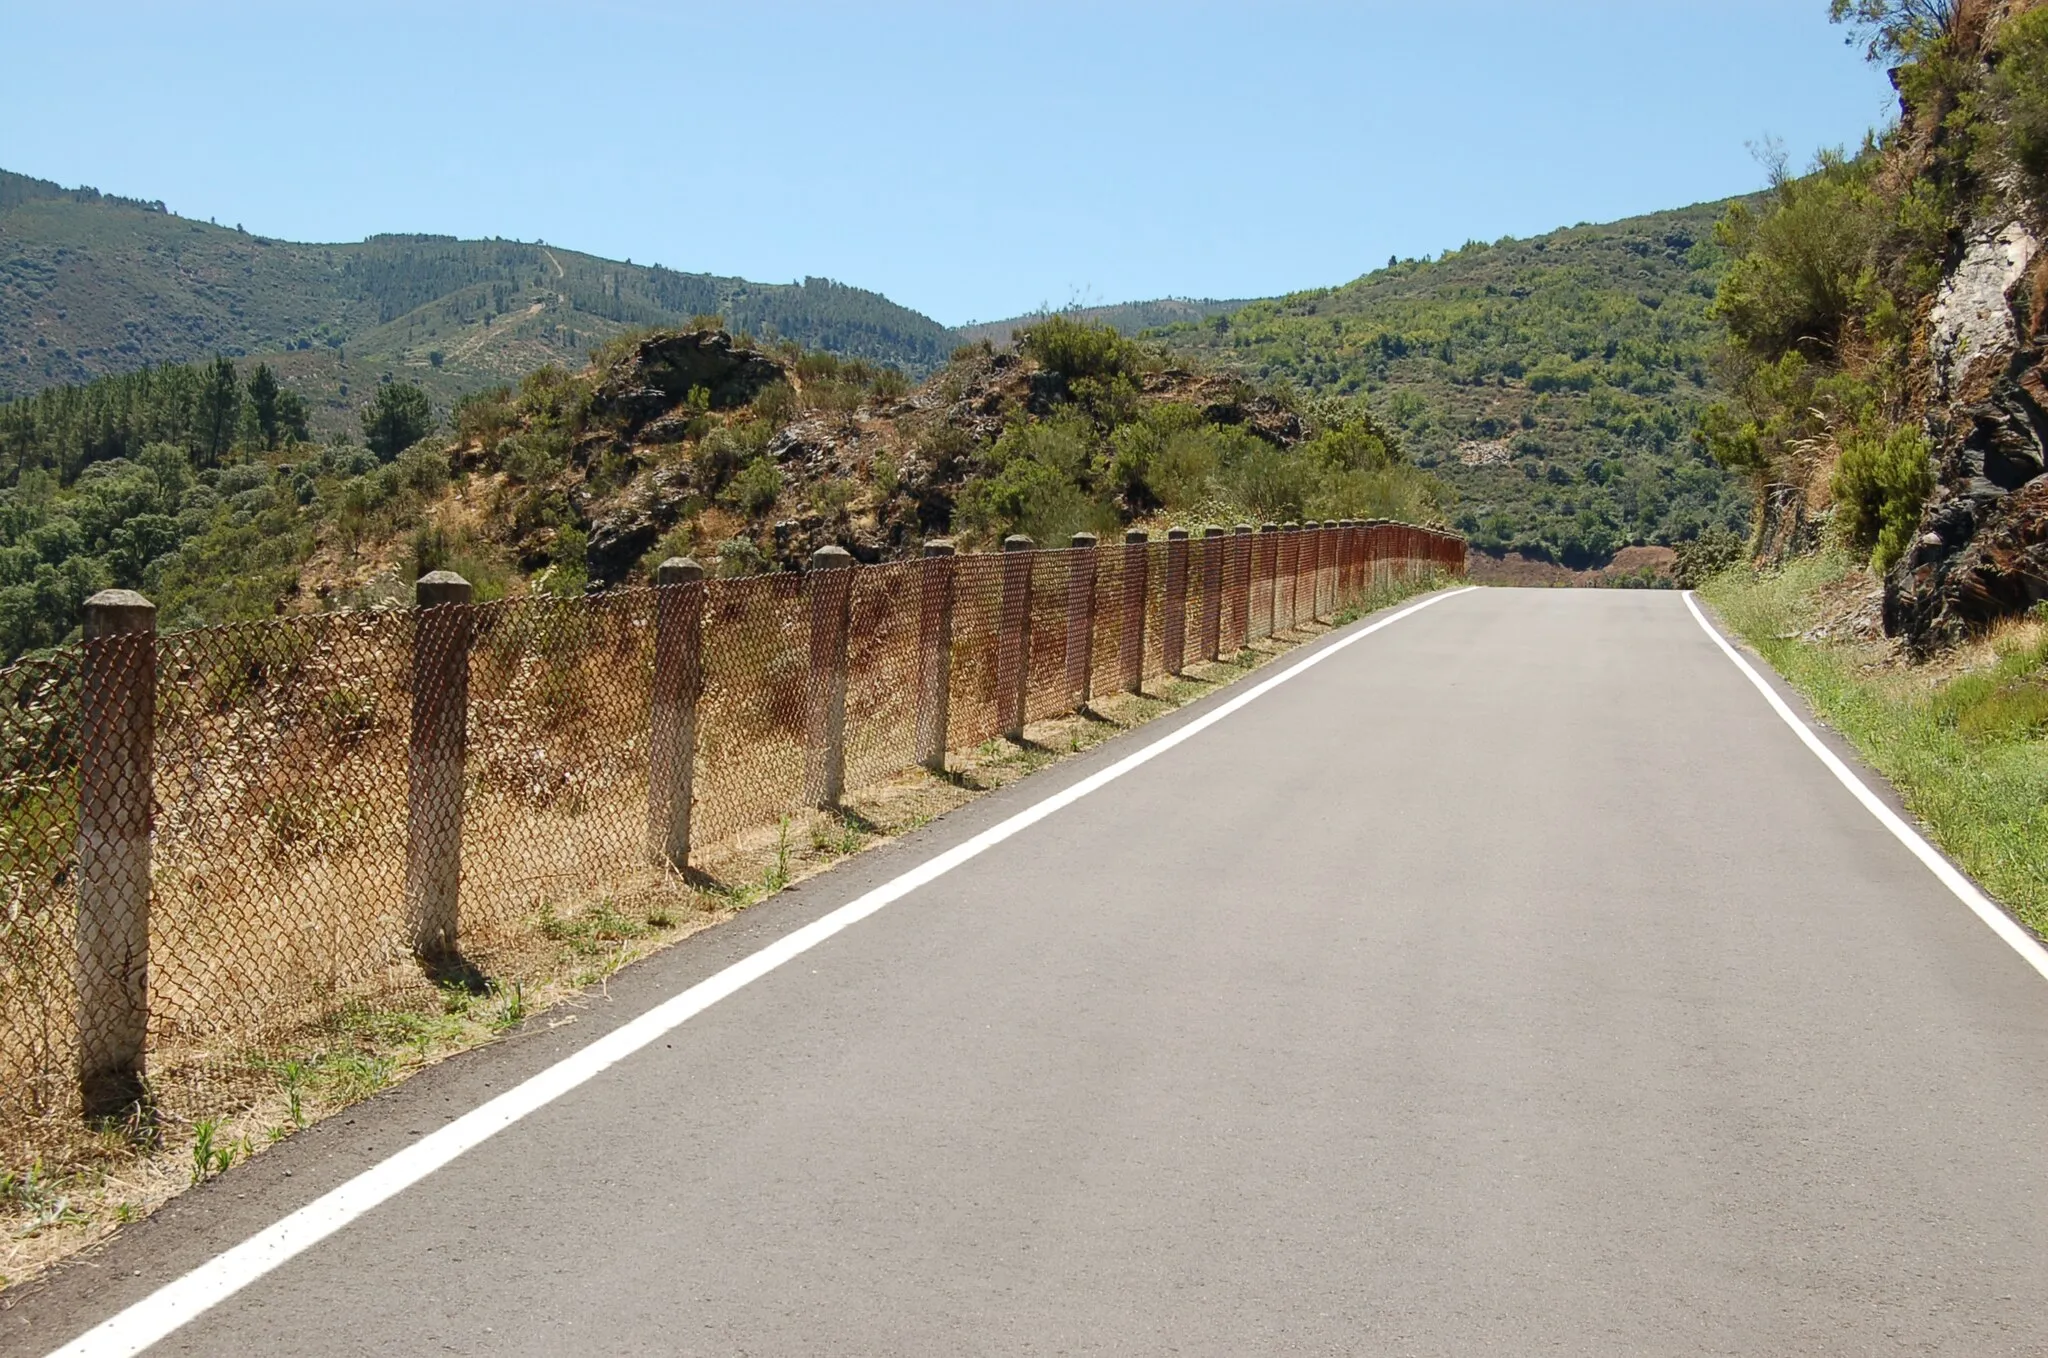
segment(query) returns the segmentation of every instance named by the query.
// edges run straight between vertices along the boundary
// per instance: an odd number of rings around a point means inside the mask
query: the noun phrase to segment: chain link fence
[[[707,581],[692,562],[664,565],[660,584],[569,600],[541,597],[472,605],[467,583],[438,573],[422,580],[416,609],[324,614],[156,635],[148,601],[120,591],[94,596],[81,645],[0,668],[0,1129],[6,1166],[31,1160],[51,1138],[142,1111],[190,1119],[236,1109],[275,1085],[275,1068],[349,1007],[431,1002],[437,984],[519,974],[548,930],[584,911],[679,893],[693,859],[917,768],[1106,698],[1332,617],[1393,580],[1463,572],[1464,542],[1448,534],[1388,523],[1222,529],[1042,551],[1016,538],[1000,553],[955,556],[939,543],[923,559],[864,567],[828,547],[805,573]]]

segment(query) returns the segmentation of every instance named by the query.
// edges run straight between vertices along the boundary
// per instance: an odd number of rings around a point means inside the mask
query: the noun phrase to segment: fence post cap
[[[955,545],[950,539],[933,539],[925,542],[922,555],[928,558],[937,557],[949,557],[955,554]]]
[[[853,565],[853,556],[845,548],[835,545],[828,545],[816,549],[809,558],[809,570],[828,570],[845,568]]]
[[[1342,528],[1350,528],[1355,526],[1356,521],[1348,518],[1338,520],[1338,526]]]
[[[1169,541],[1177,541],[1186,540],[1189,536],[1189,531],[1183,527],[1175,526],[1168,529],[1167,536]]]
[[[664,586],[691,583],[702,580],[705,572],[702,565],[690,557],[672,557],[661,562],[657,569],[656,584]]]
[[[1126,530],[1125,539],[1126,544],[1141,544],[1149,541],[1149,536],[1146,530],[1133,528]]]
[[[1275,533],[1279,531],[1279,525],[1272,522],[1266,522],[1261,527],[1259,531],[1265,533]]]
[[[153,631],[156,625],[156,606],[139,592],[125,589],[107,589],[96,593],[84,601],[83,634],[86,639]]]
[[[1097,547],[1099,540],[1098,535],[1092,532],[1084,532],[1073,533],[1071,540],[1072,547],[1076,549],[1085,549]]]
[[[1282,525],[1282,531],[1291,532],[1299,531],[1301,525],[1297,522],[1293,521],[1289,521]]]
[[[1202,533],[1203,537],[1208,538],[1219,537],[1224,535],[1225,531],[1221,526],[1209,525],[1203,528]]]
[[[1234,532],[1237,534],[1249,534],[1254,531],[1253,526],[1247,523],[1239,523],[1234,526]]]
[[[1029,551],[1035,549],[1035,542],[1030,536],[1021,534],[1014,534],[1005,538],[1002,545],[1002,550],[1006,552]]]
[[[436,570],[420,577],[416,583],[415,600],[417,607],[429,607],[446,604],[469,604],[473,597],[473,585],[454,571]]]

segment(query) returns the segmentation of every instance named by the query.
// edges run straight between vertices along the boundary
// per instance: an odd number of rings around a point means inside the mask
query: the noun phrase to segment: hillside
[[[1747,520],[1748,500],[1738,481],[1705,457],[1691,437],[1698,409],[1716,390],[1711,360],[1719,336],[1707,313],[1725,265],[1712,229],[1729,204],[1715,203],[1519,240],[1470,244],[1439,259],[1398,262],[1340,287],[1254,303],[1232,314],[1172,325],[1158,335],[1173,353],[1236,369],[1259,380],[1285,379],[1306,392],[1363,396],[1399,434],[1417,465],[1433,469],[1456,493],[1455,521],[1482,550],[1511,550],[1576,567],[1601,564],[1623,544],[1674,544],[1710,528],[1740,528]]]
[[[631,327],[686,325],[695,316],[716,315],[738,330],[925,374],[954,347],[946,328],[877,294],[822,279],[774,285],[612,261],[549,245],[429,236],[381,236],[350,244],[297,244],[176,216],[158,204],[118,198],[0,171],[0,397],[157,364],[191,362],[216,355],[269,357],[313,405],[315,429],[346,428],[368,387],[389,374],[418,381],[447,409],[460,395],[556,361],[580,365],[591,347]]]
[[[437,433],[419,392],[400,381],[378,389],[377,408],[414,415],[363,433],[370,446],[308,440],[296,393],[268,367],[222,359],[53,388],[0,407],[0,649],[5,659],[73,636],[80,600],[108,585],[140,588],[158,602],[166,628],[403,599],[421,572],[449,565],[471,578],[484,599],[535,591],[571,594],[644,579],[664,556],[690,552],[728,575],[799,567],[815,547],[836,542],[868,562],[911,555],[932,535],[986,548],[1017,531],[1053,544],[1082,529],[1348,517],[1436,520],[1441,491],[1361,409],[1328,403],[1310,411],[1232,376],[1182,367],[1110,330],[1053,317],[1028,331],[1016,353],[965,345],[928,382],[913,388],[900,371],[800,347],[741,342],[724,329],[655,332],[608,341],[580,372],[549,364],[461,402],[450,430]]]

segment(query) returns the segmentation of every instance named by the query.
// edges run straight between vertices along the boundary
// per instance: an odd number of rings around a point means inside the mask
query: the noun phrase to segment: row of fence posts
[[[88,1117],[122,1116],[143,1097],[146,1052],[157,609],[133,590],[96,593],[84,606],[80,717],[76,937],[80,1091]],[[1161,621],[1164,670],[1180,676],[1191,659],[1213,660],[1250,643],[1254,601],[1269,621],[1261,636],[1320,618],[1377,584],[1380,566],[1417,558],[1448,566],[1464,547],[1449,535],[1376,520],[1204,529],[1193,649],[1186,634],[1191,539],[1184,528],[1168,531]],[[422,962],[437,967],[457,957],[473,587],[458,574],[438,570],[419,578],[412,660],[404,908],[406,943]],[[693,560],[675,557],[658,567],[654,600],[647,844],[653,862],[681,872],[689,863],[699,700],[704,691],[704,570]],[[843,797],[852,555],[830,545],[813,552],[806,575],[810,675],[805,738],[804,802],[835,810]],[[955,563],[951,542],[928,542],[918,582],[915,759],[926,770],[946,771]],[[997,637],[996,693],[1000,730],[1012,740],[1023,737],[1029,688],[1034,540],[1016,535],[1005,540]],[[1093,698],[1099,545],[1096,534],[1074,534],[1066,603],[1065,683],[1084,710]],[[1115,690],[1142,691],[1150,538],[1131,529],[1122,546]],[[1231,633],[1223,631],[1225,578],[1234,584]],[[1336,573],[1327,601],[1320,585],[1327,570]],[[1253,600],[1254,582],[1271,597]]]

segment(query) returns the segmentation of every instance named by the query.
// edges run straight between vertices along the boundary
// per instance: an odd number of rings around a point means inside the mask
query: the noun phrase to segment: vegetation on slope
[[[1182,322],[1205,320],[1213,315],[1233,313],[1248,305],[1248,299],[1228,300],[1185,298],[1164,298],[1155,300],[1091,306],[1074,304],[1055,311],[1049,308],[999,321],[976,322],[953,329],[957,342],[969,344],[985,341],[1000,347],[1012,345],[1016,334],[1056,315],[1088,325],[1107,326],[1127,338]]]
[[[2029,0],[1831,0],[1834,18],[1858,25],[1872,59],[1891,67],[1902,100],[1899,120],[1871,136],[1856,157],[1824,153],[1803,176],[1778,165],[1771,193],[1755,208],[1730,212],[1718,232],[1733,261],[1714,314],[1725,327],[1732,399],[1705,412],[1701,436],[1723,463],[1749,477],[1758,505],[1756,551],[1776,558],[1827,542],[1866,558],[1886,581],[1886,627],[1924,651],[2048,595],[2048,545],[2042,516],[2044,447],[2042,320],[2048,284],[2039,242],[2048,236],[2048,11]]]
[[[1366,398],[1421,465],[1437,472],[1456,494],[1455,520],[1478,547],[1583,566],[1601,563],[1625,543],[1671,544],[1745,525],[1746,509],[1739,484],[1703,455],[1690,436],[1698,409],[1713,395],[1715,328],[1707,315],[1726,261],[1711,232],[1726,205],[1712,204],[1599,226],[1581,226],[1529,240],[1470,244],[1437,260],[1400,261],[1341,287],[1254,303],[1233,314],[1171,326],[1159,334],[1170,350],[1313,392]]]
[[[952,342],[944,326],[873,293],[820,278],[776,286],[606,260],[541,244],[414,235],[380,236],[354,244],[296,244],[179,217],[157,204],[110,197],[0,171],[0,396],[213,355],[264,356],[310,400],[318,428],[348,427],[361,394],[388,375],[421,383],[445,406],[471,389],[510,379],[550,361],[580,363],[588,348],[626,330],[716,314],[740,330],[924,373],[941,363]]]
[[[2048,938],[2048,695],[2048,619],[2013,618],[1934,666],[1905,665],[1878,634],[1868,605],[1873,581],[1858,560],[1832,550],[1795,558],[1780,569],[1733,571],[1713,580],[1702,593],[1741,636],[1803,693],[1819,716],[1842,733],[1899,790],[1907,805],[1945,851],[2036,933]]]
[[[536,590],[568,594],[646,578],[659,559],[688,551],[728,575],[799,566],[817,546],[839,542],[867,561],[912,554],[928,536],[953,535],[975,548],[1020,530],[1052,544],[1083,528],[1110,532],[1130,523],[1272,521],[1341,517],[1438,518],[1439,487],[1356,402],[1294,400],[1225,375],[1190,371],[1109,329],[1054,317],[1025,332],[1018,354],[967,345],[920,388],[894,369],[800,348],[743,343],[724,330],[631,332],[600,347],[577,373],[552,364],[458,402],[444,432],[425,391],[401,380],[378,385],[352,436],[310,440],[303,402],[266,367],[221,359],[48,390],[0,408],[0,646],[8,658],[74,636],[79,603],[98,587],[138,587],[158,602],[165,627],[403,600],[420,573],[447,566],[464,572],[485,598]]]

